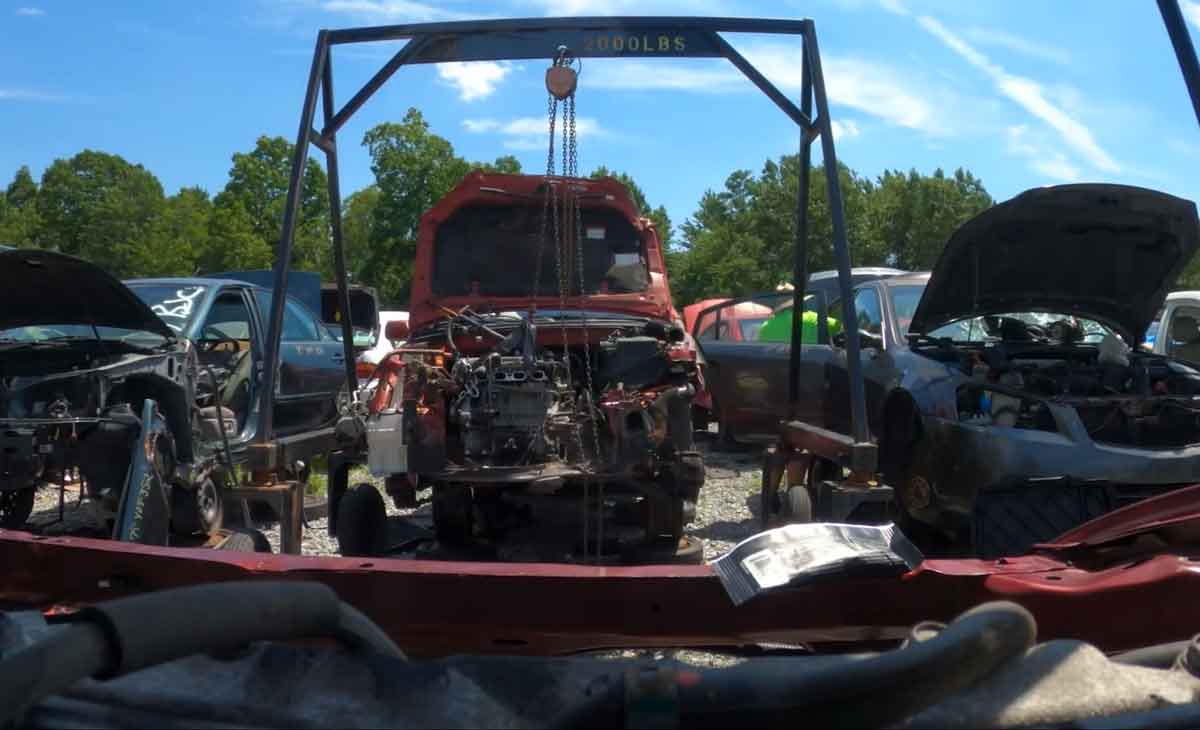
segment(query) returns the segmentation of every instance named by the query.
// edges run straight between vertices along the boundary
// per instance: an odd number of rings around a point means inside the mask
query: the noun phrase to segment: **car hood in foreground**
[[[77,258],[49,251],[26,250],[0,250],[0,330],[29,326],[83,324],[153,332],[173,340],[175,334],[149,307],[121,282],[93,264]]]
[[[1171,285],[1196,250],[1200,224],[1195,203],[1150,189],[1104,184],[1077,184],[1033,189],[986,210],[960,227],[950,238],[937,263],[912,320],[909,332],[928,332],[950,322],[978,315],[1033,311],[1073,314],[1101,322],[1116,330],[1130,345],[1137,344],[1154,318]]]

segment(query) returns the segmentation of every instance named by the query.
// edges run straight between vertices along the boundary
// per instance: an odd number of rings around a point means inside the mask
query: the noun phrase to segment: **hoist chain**
[[[570,181],[578,178],[578,153],[575,92],[573,80],[569,91],[562,99],[562,121],[561,132],[562,178],[555,182],[555,146],[559,99],[553,92],[548,93],[548,146],[541,232],[537,248],[531,317],[537,313],[536,299],[540,292],[544,246],[549,232],[554,246],[560,312],[565,313],[572,283],[569,260],[574,257],[578,296],[586,292],[583,253],[583,230],[580,197]],[[586,415],[591,425],[593,453],[586,469],[583,487],[583,540],[585,557],[588,550],[592,504],[591,483],[595,474],[600,471],[602,460],[596,407],[593,401],[594,378],[586,312],[580,310],[585,374],[584,391],[573,405],[573,434],[577,451],[581,458],[585,455],[581,424],[582,416]],[[596,558],[600,557],[603,549],[604,495],[602,482],[598,484],[596,526]],[[563,358],[568,382],[573,383],[567,318],[560,316],[563,345]],[[566,47],[560,47],[551,67],[551,72],[560,73],[558,67],[569,68],[572,60]],[[564,189],[560,200],[558,193],[558,184]]]

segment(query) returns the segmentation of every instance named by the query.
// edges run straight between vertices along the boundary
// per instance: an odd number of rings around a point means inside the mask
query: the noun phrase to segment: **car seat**
[[[1170,331],[1170,353],[1173,357],[1192,362],[1200,362],[1200,326],[1194,317],[1187,315],[1177,315],[1172,319]]]

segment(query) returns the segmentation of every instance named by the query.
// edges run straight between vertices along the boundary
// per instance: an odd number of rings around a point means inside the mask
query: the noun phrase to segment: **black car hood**
[[[987,210],[964,224],[951,236],[933,270],[908,331],[926,333],[946,323],[978,315],[1028,311],[1043,311],[1076,315],[1104,323],[1119,333],[1131,346],[1139,343],[1174,281],[1197,247],[1200,224],[1195,203],[1150,189],[1106,184],[1078,184],[1032,189]]]
[[[26,250],[0,250],[0,330],[26,326],[65,324],[87,324],[153,332],[174,340],[175,334],[149,307],[121,282],[93,264],[77,258],[49,251]]]

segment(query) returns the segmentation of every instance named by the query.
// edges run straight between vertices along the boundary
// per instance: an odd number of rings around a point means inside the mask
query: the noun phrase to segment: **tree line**
[[[281,225],[294,146],[284,138],[262,136],[251,151],[234,153],[225,188],[213,195],[198,187],[185,187],[168,196],[154,173],[117,155],[89,149],[53,162],[36,182],[27,166],[18,170],[0,198],[0,243],[57,250],[93,261],[119,277],[186,276],[240,269],[271,268]],[[735,170],[720,189],[706,191],[691,217],[675,228],[663,206],[652,206],[630,175],[597,167],[591,177],[613,176],[627,186],[638,209],[653,220],[667,247],[667,267],[677,305],[712,296],[740,295],[771,289],[790,278],[798,189],[798,155],[766,161],[759,173]],[[518,159],[507,155],[488,162],[472,162],[458,155],[448,140],[434,133],[419,110],[411,108],[400,122],[381,123],[365,133],[362,143],[369,152],[374,183],[347,196],[342,206],[347,265],[354,282],[376,287],[385,308],[406,308],[420,216],[473,169],[510,173],[522,172]],[[993,202],[980,180],[961,168],[952,174],[887,171],[871,180],[842,165],[839,170],[854,265],[888,265],[911,270],[931,267],[952,230]],[[305,168],[291,266],[332,278],[327,177],[320,164],[310,158]],[[822,169],[813,170],[809,202],[810,270],[832,269],[831,226]]]

